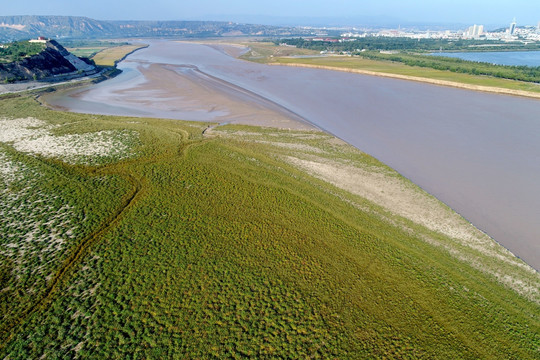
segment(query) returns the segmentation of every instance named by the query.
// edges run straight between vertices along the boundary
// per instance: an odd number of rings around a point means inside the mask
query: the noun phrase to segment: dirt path
[[[88,252],[90,248],[94,245],[111,229],[119,222],[125,212],[131,208],[141,195],[143,189],[141,181],[132,175],[127,173],[111,172],[103,171],[100,169],[90,176],[118,175],[124,178],[131,184],[132,188],[130,192],[125,195],[121,206],[104,222],[103,226],[85,237],[75,249],[69,257],[65,259],[62,265],[50,282],[44,293],[39,296],[34,305],[27,309],[19,318],[8,324],[3,324],[0,335],[0,339],[3,339],[0,345],[0,349],[7,345],[18,332],[16,329],[24,324],[27,319],[33,314],[44,309],[51,303],[54,296],[64,282],[72,272],[74,268]]]
[[[114,164],[91,172],[89,176],[95,176],[114,175],[122,177],[131,184],[131,190],[123,197],[121,206],[114,211],[102,226],[81,240],[80,244],[75,248],[70,256],[66,259],[58,270],[46,289],[42,294],[38,296],[36,302],[24,312],[21,316],[10,323],[5,323],[0,326],[0,350],[4,348],[13,338],[19,332],[18,328],[22,327],[27,320],[34,314],[40,311],[44,311],[52,302],[64,283],[72,274],[74,270],[91,249],[95,245],[111,230],[121,221],[127,211],[130,211],[145,193],[144,180],[127,171],[113,169],[118,165]],[[191,143],[180,143],[177,156],[184,156],[190,146],[204,142],[206,140],[202,140]],[[142,162],[149,164],[157,162],[162,158],[152,159],[152,158]],[[182,140],[187,140],[187,135],[171,131],[179,135]],[[138,159],[130,161],[139,165],[143,163]]]

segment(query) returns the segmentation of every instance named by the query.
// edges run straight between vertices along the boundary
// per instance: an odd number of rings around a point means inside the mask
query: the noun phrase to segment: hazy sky
[[[283,17],[327,17],[372,18],[387,17],[408,22],[498,24],[507,25],[515,16],[519,24],[536,25],[540,20],[540,0],[368,0],[268,0],[264,1],[242,0],[85,0],[1,0],[0,15],[67,15],[86,16],[97,19],[109,20],[173,20],[192,19],[210,20],[215,19],[222,20],[227,19],[245,22],[250,16]]]

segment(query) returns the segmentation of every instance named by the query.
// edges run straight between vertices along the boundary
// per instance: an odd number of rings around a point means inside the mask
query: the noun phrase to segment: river
[[[247,62],[230,56],[223,48],[192,43],[156,41],[149,47],[132,54],[121,65],[125,72],[114,79],[87,88],[53,96],[48,102],[74,111],[109,114],[164,117],[191,120],[239,121],[247,123],[261,115],[261,125],[268,125],[275,121],[285,127],[308,122],[339,137],[384,162],[444,202],[536,269],[540,269],[540,100],[478,92],[394,79],[316,69],[271,66]],[[287,118],[294,118],[295,122],[287,123]]]

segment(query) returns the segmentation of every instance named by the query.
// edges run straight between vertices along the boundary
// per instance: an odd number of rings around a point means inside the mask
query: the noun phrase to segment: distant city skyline
[[[515,16],[518,26],[527,25],[536,26],[540,20],[540,1],[522,0],[507,1],[497,0],[455,0],[451,1],[419,0],[413,1],[391,0],[366,1],[360,0],[336,0],[331,2],[318,0],[278,0],[259,2],[244,0],[200,0],[196,2],[169,0],[129,0],[120,0],[114,1],[96,0],[83,2],[68,0],[27,0],[23,1],[6,1],[2,6],[0,15],[60,15],[83,16],[103,20],[226,20],[240,22],[307,25],[312,21],[314,26],[326,21],[331,25],[355,25],[359,26],[363,23],[380,24],[483,24],[487,26],[508,25]]]

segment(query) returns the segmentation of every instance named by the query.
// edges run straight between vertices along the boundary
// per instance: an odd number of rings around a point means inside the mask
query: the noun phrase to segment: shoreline
[[[272,101],[233,84],[205,73],[195,67],[170,64],[155,63],[146,67],[135,61],[135,67],[145,80],[143,83],[126,84],[114,88],[107,92],[95,91],[88,93],[88,89],[72,96],[77,101],[90,101],[97,103],[107,101],[113,105],[124,106],[126,102],[133,111],[129,116],[138,116],[209,122],[230,123],[284,129],[307,130],[320,128],[295,113]],[[41,98],[42,102],[50,108],[73,111],[69,105],[54,102]],[[122,110],[119,111],[112,109],[105,114],[121,116],[125,115]],[[155,110],[150,114],[145,111],[145,107],[151,107]],[[190,94],[189,98],[184,94]]]
[[[429,84],[462,89],[504,95],[518,96],[536,99],[540,99],[540,93],[531,92],[522,90],[515,90],[489,86],[467,84],[444,80],[439,80],[421,77],[406,75],[388,73],[378,72],[367,70],[352,69],[322,65],[318,65],[295,63],[277,63],[266,63],[266,65],[277,66],[299,67],[337,71],[352,73],[364,75],[390,78],[418,82]]]

